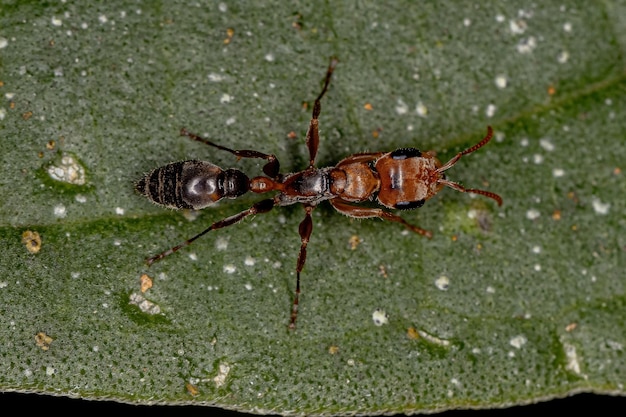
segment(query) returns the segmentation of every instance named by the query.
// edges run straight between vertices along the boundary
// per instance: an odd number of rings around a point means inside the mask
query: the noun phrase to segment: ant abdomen
[[[235,169],[223,170],[219,167],[208,162],[191,160],[171,163],[156,169],[147,174],[135,184],[135,189],[156,204],[175,209],[192,209],[197,210],[207,207],[224,198],[236,198],[246,193],[249,189],[249,178],[242,172]]]

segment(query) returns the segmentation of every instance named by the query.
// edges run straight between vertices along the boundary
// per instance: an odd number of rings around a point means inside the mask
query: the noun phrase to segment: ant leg
[[[306,212],[304,220],[299,224],[299,232],[301,239],[301,246],[297,262],[297,276],[295,296],[292,306],[289,328],[293,330],[297,326],[295,325],[297,317],[299,305],[300,287],[300,274],[304,267],[306,261],[307,247],[312,232],[313,226],[311,215],[314,206],[305,206],[305,210]]]
[[[413,225],[405,221],[402,217],[378,208],[363,207],[350,204],[344,200],[337,198],[329,200],[331,205],[339,212],[347,216],[355,218],[372,218],[377,217],[382,219],[396,222],[401,224],[411,231],[426,237],[428,238],[432,238],[432,232]]]
[[[356,163],[365,163],[374,162],[385,154],[385,152],[370,152],[366,153],[359,153],[351,155],[345,158],[336,165],[336,169],[342,166],[345,166]]]
[[[324,86],[321,92],[316,99],[313,108],[312,117],[306,136],[306,144],[308,148],[310,157],[310,167],[314,167],[315,160],[319,145],[318,118],[321,111],[321,105],[320,101],[325,94],[328,88],[332,74],[338,62],[337,58],[332,58],[327,71]]]
[[[214,143],[193,133],[189,132],[186,128],[181,128],[180,135],[189,137],[191,139],[222,150],[229,152],[237,157],[237,159],[246,158],[255,158],[264,159],[268,161],[263,168],[263,172],[270,177],[275,179],[278,177],[280,166],[276,156],[272,154],[267,154],[253,150],[234,150]]]
[[[256,203],[250,208],[239,213],[216,222],[200,233],[182,243],[159,254],[146,259],[146,262],[149,266],[158,261],[182,248],[187,246],[210,231],[233,225],[243,220],[247,216],[270,211],[276,204],[276,199],[267,199]]]

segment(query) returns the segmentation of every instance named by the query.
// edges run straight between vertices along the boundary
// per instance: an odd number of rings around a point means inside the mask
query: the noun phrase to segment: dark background
[[[34,394],[0,393],[0,408],[6,411],[25,410],[47,414],[56,411],[87,413],[149,413],[152,417],[170,415],[175,412],[177,416],[202,416],[249,417],[254,415],[200,406],[153,406],[122,404],[108,401],[90,401]],[[504,409],[480,410],[455,410],[437,414],[438,417],[498,417],[505,416],[510,417],[536,415],[552,415],[572,413],[596,414],[601,416],[624,415],[626,408],[626,397],[616,397],[591,394],[579,394],[571,397],[530,405],[513,407]]]

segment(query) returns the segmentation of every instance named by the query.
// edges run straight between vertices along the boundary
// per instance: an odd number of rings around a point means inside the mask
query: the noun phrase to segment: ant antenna
[[[437,173],[441,174],[455,165],[462,156],[474,152],[487,144],[493,138],[493,130],[491,126],[487,126],[487,135],[477,144],[459,153],[445,164],[436,170]],[[456,190],[460,192],[478,194],[495,200],[500,207],[502,204],[502,198],[497,194],[489,191],[477,189],[467,189],[457,183],[447,180],[442,177],[437,182]]]

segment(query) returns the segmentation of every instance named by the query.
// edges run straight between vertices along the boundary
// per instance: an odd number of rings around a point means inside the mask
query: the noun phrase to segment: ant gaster
[[[337,60],[333,59],[328,67],[322,91],[315,100],[306,139],[309,156],[309,167],[302,171],[283,175],[279,173],[279,162],[275,155],[262,153],[254,150],[235,150],[219,145],[183,129],[181,135],[232,154],[238,158],[256,158],[266,160],[263,170],[266,176],[258,176],[251,179],[238,169],[224,170],[210,162],[194,160],[175,162],[153,170],[136,183],[135,189],[154,203],[170,208],[199,210],[210,206],[223,198],[234,199],[250,191],[257,193],[277,192],[274,196],[256,203],[246,210],[216,222],[200,233],[174,247],[147,259],[149,265],[187,246],[208,232],[230,226],[251,215],[269,212],[274,206],[284,206],[301,203],[306,214],[299,226],[301,245],[296,265],[297,279],[289,326],[294,330],[298,312],[300,292],[300,275],[306,262],[307,248],[313,227],[311,211],[325,199],[339,212],[353,218],[378,218],[399,223],[411,231],[430,238],[433,233],[408,223],[399,216],[382,208],[361,206],[357,204],[374,200],[384,208],[404,210],[420,207],[446,185],[460,192],[480,194],[494,200],[501,206],[502,200],[499,195],[485,190],[469,189],[446,179],[444,172],[450,168],[464,155],[474,152],[488,143],[492,137],[493,131],[489,126],[487,135],[477,144],[459,153],[445,164],[441,164],[433,152],[422,152],[414,148],[403,148],[390,152],[372,152],[350,155],[333,167],[315,168],[315,160],[319,144],[318,118],[321,111],[320,101],[327,91]]]

